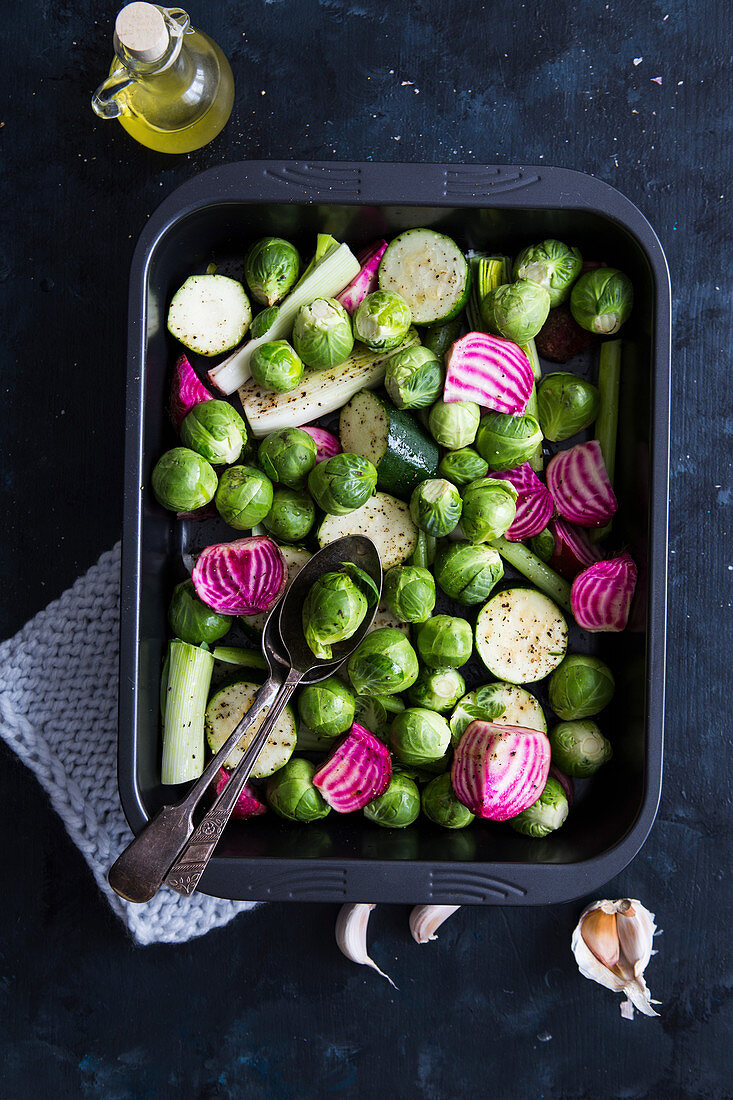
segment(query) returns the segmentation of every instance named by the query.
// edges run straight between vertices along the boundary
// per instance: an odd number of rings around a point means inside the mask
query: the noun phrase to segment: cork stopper
[[[151,63],[162,58],[169,46],[169,34],[165,20],[160,10],[152,4],[137,0],[123,8],[117,15],[115,26],[117,38],[131,56],[142,62]]]

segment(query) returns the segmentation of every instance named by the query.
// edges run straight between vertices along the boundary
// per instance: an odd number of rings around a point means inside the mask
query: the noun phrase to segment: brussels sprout
[[[546,563],[549,562],[553,555],[555,547],[555,538],[549,528],[546,528],[530,539],[529,544],[531,551],[542,561]]]
[[[354,316],[354,331],[356,338],[360,340],[370,349],[374,351],[388,350],[398,346],[405,338],[412,322],[412,313],[407,301],[394,291],[379,290],[365,296]]]
[[[422,329],[422,346],[435,353],[441,360],[455,341],[460,337],[463,325],[462,315],[447,321],[434,323]]]
[[[462,530],[471,543],[487,542],[503,535],[513,523],[516,516],[516,502],[518,493],[515,487],[508,481],[489,478],[481,478],[464,487],[463,496]]]
[[[571,312],[577,323],[583,328],[591,332],[603,335],[611,335],[617,332],[630,315],[633,305],[633,288],[630,279],[618,269],[606,267],[588,271],[578,279],[572,289],[570,301]]]
[[[521,834],[535,838],[542,838],[560,827],[566,819],[569,811],[568,799],[559,781],[553,778],[548,778],[545,788],[537,801],[509,821],[511,827]]]
[[[446,615],[436,615],[420,627],[416,643],[420,658],[425,665],[432,669],[447,668],[458,668],[465,664],[471,657],[473,646],[472,632],[469,624],[465,619]]]
[[[394,714],[406,708],[399,695],[356,695],[355,700],[355,713],[357,722],[386,743]]]
[[[269,435],[259,444],[258,459],[264,471],[272,481],[296,489],[303,488],[311,471],[316,466],[317,454],[316,443],[308,433],[298,428],[282,428]]]
[[[369,460],[357,454],[343,452],[315,466],[308,477],[308,488],[315,501],[323,511],[333,515],[344,515],[361,507],[376,492],[377,478],[377,470]]]
[[[413,706],[441,713],[451,710],[465,693],[465,681],[463,677],[455,668],[443,668],[439,669],[422,669],[417,679],[408,692],[408,700]]]
[[[195,451],[213,465],[227,465],[236,462],[240,455],[247,438],[246,426],[242,418],[228,402],[221,400],[202,401],[193,407],[182,422],[180,430],[181,439],[185,446]]]
[[[168,510],[179,512],[193,511],[205,505],[211,501],[217,489],[217,475],[209,462],[196,452],[184,447],[176,447],[164,453],[154,467],[151,478],[153,492],[158,503]]]
[[[268,237],[260,240],[251,247],[246,256],[244,268],[245,279],[254,298],[263,305],[271,306],[280,301],[294,285],[298,277],[300,266],[299,254],[292,244],[280,238]]]
[[[424,346],[415,346],[403,350],[390,357],[387,363],[384,385],[394,405],[400,409],[411,409],[428,407],[434,403],[442,391],[444,376],[443,368],[437,356]]]
[[[615,683],[612,672],[604,662],[595,657],[578,654],[567,655],[550,676],[548,688],[550,705],[557,715],[564,720],[582,719],[599,713],[610,701],[614,693]]]
[[[474,820],[474,816],[468,808],[456,798],[453,790],[449,773],[444,773],[431,781],[422,791],[422,809],[426,816],[434,823],[449,829],[458,829],[466,827]]]
[[[537,244],[524,248],[516,258],[513,268],[513,278],[529,280],[542,286],[549,292],[551,308],[561,304],[569,295],[571,286],[580,273],[582,266],[582,257],[578,249],[553,239],[549,239]]]
[[[480,407],[476,403],[463,401],[447,402],[440,400],[431,409],[428,423],[430,431],[437,443],[450,450],[457,450],[467,447],[474,442],[481,417]]]
[[[287,542],[297,542],[307,536],[315,520],[315,506],[309,494],[303,490],[299,491],[286,487],[279,487],[274,490],[272,508],[262,520],[262,525],[275,538]]]
[[[476,448],[492,470],[506,470],[515,468],[531,458],[542,441],[543,436],[538,422],[532,414],[515,415],[493,412],[485,413],[481,420],[476,437]]]
[[[328,572],[319,577],[311,587],[305,599],[302,611],[302,621],[305,640],[315,656],[321,659],[332,659],[332,644],[347,640],[355,634],[365,617],[370,603],[377,602],[378,592],[372,579],[362,570],[351,563],[344,563],[341,571]]]
[[[404,622],[423,622],[429,618],[435,605],[436,595],[435,582],[429,570],[418,566],[406,565],[399,565],[389,569],[384,578],[383,598],[388,607],[398,619]]]
[[[348,676],[357,695],[370,694],[392,695],[404,691],[414,683],[418,676],[419,666],[415,650],[402,632],[396,628],[384,627],[373,631],[364,638],[348,661]]]
[[[289,820],[306,823],[318,820],[326,816],[330,811],[330,807],[312,781],[318,766],[303,758],[291,757],[291,759],[268,780],[266,791],[268,804],[277,814]]]
[[[280,310],[279,306],[274,305],[263,310],[253,318],[250,327],[250,334],[253,339],[258,339],[265,335],[270,329],[276,320]]]
[[[318,683],[308,685],[301,690],[298,702],[298,711],[301,721],[316,734],[325,737],[332,738],[349,730],[355,719],[355,702],[353,694],[338,678],[332,676]]]
[[[441,547],[436,557],[434,568],[435,580],[446,595],[464,605],[470,605],[482,602],[487,598],[504,573],[503,563],[497,551],[483,544],[455,543]]]
[[[568,372],[554,372],[544,376],[537,390],[538,408],[538,418],[544,437],[555,442],[564,441],[590,425],[597,417],[600,401],[599,392],[596,386]]]
[[[442,459],[438,468],[438,474],[459,487],[485,476],[488,472],[488,463],[472,448],[466,447],[447,453]]]
[[[505,712],[506,707],[504,701],[489,690],[495,685],[488,685],[471,692],[458,701],[451,714],[449,720],[452,743],[456,746],[470,723],[476,720],[493,722],[500,718]]]
[[[593,775],[601,765],[607,762],[612,757],[612,748],[609,742],[602,734],[597,724],[587,719],[559,723],[550,732],[549,736],[551,747],[552,761],[560,770],[573,777],[587,777]]]
[[[525,279],[521,279],[515,282],[500,285],[484,297],[481,304],[482,319],[489,330],[519,344],[524,344],[536,336],[547,319],[550,308],[550,296],[547,290],[538,284]]]
[[[254,351],[250,359],[251,374],[255,382],[263,388],[276,393],[286,393],[296,388],[301,379],[304,369],[303,363],[295,351],[286,340],[276,340],[261,344]]]
[[[248,529],[261,522],[269,512],[273,502],[273,486],[269,479],[257,468],[245,465],[237,465],[228,468],[222,473],[215,497],[215,505],[222,518],[232,527],[239,530]]]
[[[343,363],[349,356],[353,348],[354,339],[350,317],[342,305],[334,298],[327,299],[319,298],[309,305],[302,306],[296,316],[293,329],[292,340],[296,351],[305,364],[315,370],[325,370]]]
[[[388,787],[383,794],[374,799],[364,807],[364,816],[374,823],[386,828],[403,828],[412,824],[420,813],[420,796],[416,783],[407,776],[395,771]]]
[[[408,708],[395,716],[391,726],[389,742],[391,748],[398,760],[405,764],[420,766],[439,760],[444,757],[450,745],[450,730],[447,722],[439,713],[423,708]]]
[[[461,496],[457,488],[446,479],[429,479],[419,483],[413,491],[410,502],[410,512],[413,522],[428,535],[439,537],[446,535],[455,529],[461,516],[462,504]]]
[[[191,581],[187,580],[177,585],[174,589],[169,607],[168,617],[171,630],[176,637],[193,645],[212,644],[225,636],[231,628],[233,617],[213,611],[199,598]]]

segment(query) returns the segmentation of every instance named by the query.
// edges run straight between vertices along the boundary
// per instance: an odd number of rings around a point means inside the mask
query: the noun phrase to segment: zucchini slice
[[[491,597],[478,614],[476,625],[476,648],[485,665],[497,678],[513,684],[533,683],[545,677],[556,668],[565,654],[568,638],[567,623],[557,607],[546,595],[532,589],[517,587],[504,590]]]
[[[284,544],[279,546],[285,560],[288,571],[288,580],[284,592],[303,567],[312,556],[311,552],[302,547]],[[253,614],[239,616],[247,634],[251,637],[258,638],[262,633],[269,612],[258,612]]]
[[[247,681],[239,681],[223,688],[212,697],[206,709],[205,728],[208,743],[212,753],[216,753],[233,731],[237,724],[250,707],[260,685]],[[294,750],[296,742],[296,720],[292,709],[288,704],[283,710],[261,753],[251,774],[255,778],[263,778],[272,774],[287,763]],[[226,768],[235,768],[267,714],[266,708],[255,721],[225,762]]]
[[[374,630],[386,627],[400,630],[409,639],[410,635],[409,624],[396,618],[391,611],[382,604],[380,604],[375,614],[372,625],[366,633],[370,633]]]
[[[406,231],[399,235],[388,245],[379,267],[379,288],[399,293],[411,306],[414,324],[429,324],[450,320],[463,309],[469,295],[469,267],[464,255],[452,239],[433,230],[421,228]]]
[[[487,686],[492,688],[492,702],[503,704],[506,708],[501,715],[490,720],[495,724],[516,726],[547,733],[547,722],[541,704],[530,692],[519,686],[502,681],[498,681]],[[456,704],[449,721],[454,747],[458,743],[466,729],[475,716],[471,712],[471,708],[478,707],[477,698],[480,688],[467,694]]]
[[[410,516],[408,505],[392,496],[379,491],[360,508],[342,516],[326,515],[318,530],[317,537],[320,548],[346,535],[359,534],[369,537],[376,545],[384,571],[407,560],[413,553],[417,543],[418,531]]]
[[[172,298],[168,313],[167,324],[168,331],[188,349],[204,356],[212,356],[229,351],[241,342],[252,319],[250,303],[242,284],[231,278],[219,275],[190,276]]]
[[[370,460],[377,469],[379,489],[408,500],[415,486],[421,481],[436,477],[440,451],[434,441],[428,437],[412,415],[397,409],[388,401],[367,390],[363,390],[353,396],[341,411],[339,423],[339,437],[344,451],[358,454]]]

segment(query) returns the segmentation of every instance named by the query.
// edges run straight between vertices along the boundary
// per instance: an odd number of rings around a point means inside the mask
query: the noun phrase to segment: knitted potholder
[[[14,637],[0,643],[0,735],[37,776],[75,844],[83,854],[101,891],[139,944],[184,942],[222,925],[257,903],[222,900],[199,894],[187,899],[163,887],[152,901],[139,906],[122,900],[110,888],[106,879],[107,870],[132,836],[123,814],[117,788],[117,719],[119,643],[120,547],[120,542],[58,599],[30,620]]]

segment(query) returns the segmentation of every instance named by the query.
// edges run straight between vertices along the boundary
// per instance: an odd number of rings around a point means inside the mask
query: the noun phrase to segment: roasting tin
[[[629,273],[635,287],[635,309],[622,334],[625,341],[615,482],[620,508],[613,530],[639,563],[638,593],[629,629],[621,635],[586,635],[571,626],[570,649],[596,653],[608,661],[617,678],[616,696],[600,720],[614,747],[614,758],[593,780],[576,781],[576,799],[564,828],[539,841],[519,836],[506,825],[480,824],[454,833],[422,820],[405,831],[376,828],[359,814],[329,817],[311,826],[292,826],[271,814],[229,826],[201,882],[204,892],[231,899],[524,905],[566,901],[598,889],[631,861],[650,831],[660,798],[663,748],[669,431],[670,287],[666,258],[654,231],[638,209],[618,191],[588,175],[551,167],[254,161],[208,170],[180,187],[153,213],[139,240],[132,262],[129,311],[120,670],[119,783],[123,809],[135,834],[176,790],[159,784],[160,750],[159,681],[167,633],[166,611],[172,588],[185,574],[181,554],[237,534],[219,521],[182,522],[158,508],[148,487],[152,468],[162,451],[176,444],[166,407],[174,349],[164,327],[168,301],[187,275],[216,259],[240,255],[252,240],[267,234],[289,237],[307,254],[318,230],[358,247],[410,227],[429,226],[454,236],[463,247],[512,253],[531,242],[552,236],[578,246],[586,259],[600,259]],[[561,368],[588,374],[592,361],[589,355]]]

